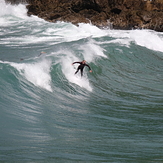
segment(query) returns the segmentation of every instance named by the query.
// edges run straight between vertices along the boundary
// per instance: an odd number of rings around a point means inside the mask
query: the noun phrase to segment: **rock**
[[[26,0],[5,0],[7,3],[16,4],[22,3],[26,3]]]
[[[137,28],[142,29],[140,28],[150,29],[163,32],[163,0],[106,0],[27,0],[28,4],[27,7],[28,11],[28,15],[36,15],[48,21],[54,22],[58,21],[62,21],[71,22],[76,25],[81,22],[86,23],[91,23],[101,28],[106,27],[111,27],[115,29],[133,29]],[[18,2],[18,0],[6,0],[9,1],[14,1]]]

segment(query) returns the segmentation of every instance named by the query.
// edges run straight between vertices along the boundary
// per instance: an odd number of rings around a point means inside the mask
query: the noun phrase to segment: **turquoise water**
[[[77,27],[70,23],[60,22],[55,24],[47,22],[34,16],[28,17],[26,15],[27,11],[24,5],[13,6],[5,4],[3,0],[0,0],[0,4],[3,8],[0,12],[0,108],[0,162],[82,162],[143,162],[148,162],[159,163],[163,162],[163,50],[163,33],[159,33],[151,30],[134,30],[124,31],[120,30],[100,29],[89,24],[81,24]],[[84,58],[91,67],[94,72],[90,73],[86,66],[84,70],[84,77],[80,78],[80,74],[74,75],[78,65],[72,65],[72,62],[84,60]]]

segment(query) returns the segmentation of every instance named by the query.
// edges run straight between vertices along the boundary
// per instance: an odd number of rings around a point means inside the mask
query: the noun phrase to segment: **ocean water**
[[[0,112],[0,162],[10,162],[14,163],[25,162],[35,163],[66,162],[89,162],[93,163],[98,162],[133,163],[163,163],[163,33],[159,33],[151,30],[120,30],[100,29],[90,24],[81,24],[77,27],[69,23],[63,22],[53,23],[47,22],[35,16],[28,17],[26,7],[22,4],[15,6],[9,4],[5,4],[4,0],[0,0]],[[92,74],[86,66],[84,71],[84,75],[81,79],[80,74],[74,75],[78,64],[72,65],[73,61],[80,61],[85,59],[92,69]]]

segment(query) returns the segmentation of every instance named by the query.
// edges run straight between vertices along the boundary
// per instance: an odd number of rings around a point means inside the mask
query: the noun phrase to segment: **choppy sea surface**
[[[120,30],[100,29],[90,24],[81,24],[77,27],[69,23],[62,22],[54,23],[47,22],[35,16],[28,17],[26,7],[22,4],[15,6],[9,4],[5,4],[4,0],[0,0],[0,112],[0,162],[13,162],[17,163],[22,162],[38,163],[57,162],[92,162],[153,163],[163,163],[163,33],[150,30]],[[91,74],[86,66],[84,70],[84,75],[81,79],[80,74],[74,75],[78,64],[71,65],[73,62],[82,60],[85,59],[93,71]]]

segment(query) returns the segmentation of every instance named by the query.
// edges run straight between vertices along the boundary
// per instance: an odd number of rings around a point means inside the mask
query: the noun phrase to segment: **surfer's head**
[[[83,64],[87,62],[85,61],[84,59],[82,62]]]

